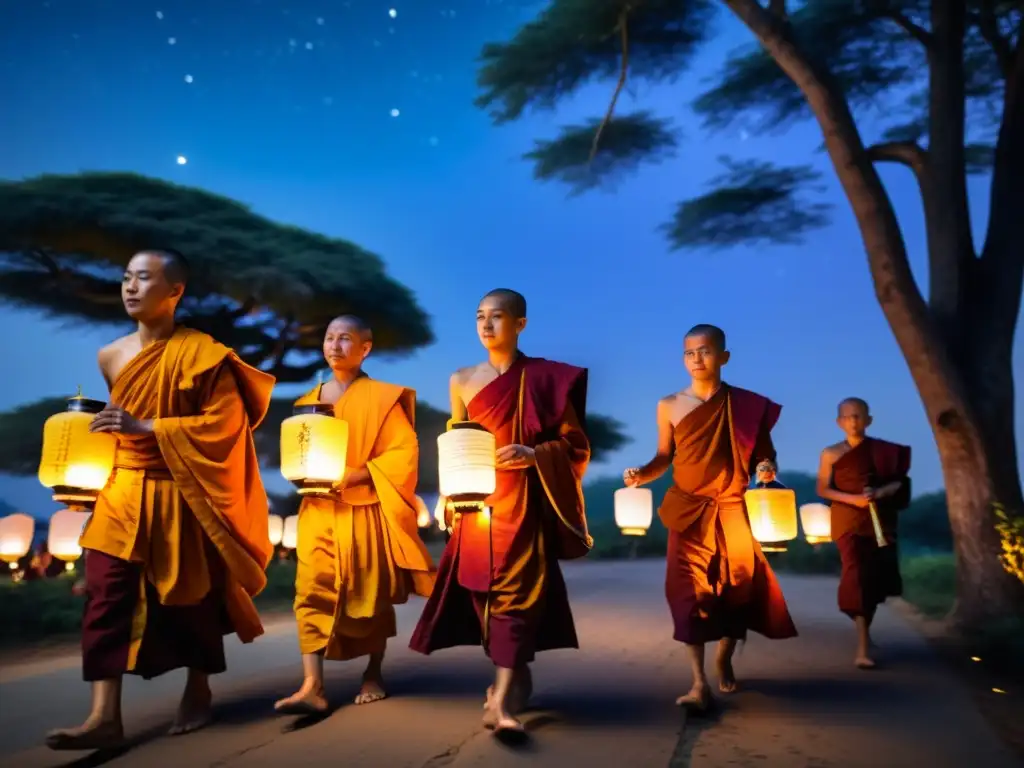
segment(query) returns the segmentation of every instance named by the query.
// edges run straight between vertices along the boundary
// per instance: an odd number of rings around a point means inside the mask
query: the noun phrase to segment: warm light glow
[[[43,444],[38,472],[38,478],[42,485],[53,490],[53,500],[66,503],[93,501],[106,484],[113,469],[117,440],[112,433],[91,433],[88,428],[94,417],[104,406],[104,402],[88,399],[79,395],[68,400],[68,410],[54,415],[46,420],[43,430]]]
[[[495,455],[496,445],[494,435],[472,422],[459,422],[452,425],[451,429],[438,437],[439,492],[456,504],[475,501],[481,502],[495,491],[496,485]]]
[[[809,503],[801,506],[799,510],[800,520],[807,543],[817,544],[831,541],[831,510],[829,506],[819,503]]]
[[[418,495],[415,497],[415,501],[417,516],[417,526],[420,528],[427,528],[431,525],[432,517],[431,512],[425,501]]]
[[[74,563],[82,554],[82,549],[79,543],[83,530],[90,517],[90,513],[82,510],[65,509],[57,512],[52,516],[49,522],[48,541],[48,548],[51,555],[70,564]]]
[[[447,531],[446,518],[447,499],[443,496],[440,496],[435,506],[434,513],[434,518],[440,530]]]
[[[972,656],[971,659],[971,661],[976,662],[980,662],[981,660],[981,658],[976,656]]]
[[[274,514],[270,514],[268,521],[268,530],[270,543],[275,547],[281,545],[284,534],[284,529],[285,521],[281,516]]]
[[[0,559],[10,564],[13,571],[17,561],[26,555],[30,551],[35,528],[35,520],[28,515],[21,513],[14,513],[0,519]]]
[[[752,533],[758,542],[776,544],[795,539],[798,534],[798,525],[795,492],[791,489],[753,489],[745,492],[745,501]],[[779,551],[773,547],[769,551]]]
[[[1006,691],[996,687],[993,687],[992,690],[995,693],[1000,694],[1004,694],[1007,692]]]
[[[296,549],[297,545],[298,527],[299,515],[293,515],[284,519],[282,540],[281,545],[286,548],[292,550]]]
[[[343,479],[346,465],[348,434],[348,423],[335,417],[331,406],[297,406],[296,414],[282,422],[280,437],[282,475],[296,486],[299,494],[327,493]]]
[[[648,488],[632,487],[634,488],[622,488],[615,491],[614,496],[614,509],[615,521],[623,534],[629,536],[641,536],[645,535],[653,520],[653,492]]]

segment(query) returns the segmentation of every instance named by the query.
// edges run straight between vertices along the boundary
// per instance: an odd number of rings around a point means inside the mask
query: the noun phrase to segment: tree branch
[[[914,171],[919,177],[928,163],[928,152],[921,147],[916,141],[893,141],[875,144],[867,149],[867,154],[873,163],[890,162],[902,164]]]
[[[905,31],[914,39],[923,45],[927,49],[931,49],[933,42],[933,37],[931,33],[919,25],[914,22],[901,12],[897,10],[890,10],[883,15],[893,21]]]
[[[991,46],[994,52],[1001,71],[1006,79],[1010,78],[1014,62],[1014,49],[1009,39],[1002,35],[999,29],[993,0],[983,0],[980,10],[977,14],[972,14],[972,19],[977,24],[980,34]]]
[[[616,87],[604,118],[595,132],[588,161],[588,166],[592,163],[598,151],[601,136],[606,126],[612,118],[617,100],[626,82],[628,71],[629,52],[628,39],[628,14],[630,9],[627,5],[621,12],[618,25],[621,36],[622,58],[620,74]]]
[[[788,17],[786,6],[786,0],[770,0],[769,5],[769,12],[778,18],[784,20]]]

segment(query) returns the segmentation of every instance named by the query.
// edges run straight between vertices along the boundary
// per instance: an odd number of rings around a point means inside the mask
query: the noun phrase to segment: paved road
[[[802,636],[775,644],[755,635],[741,651],[736,665],[744,690],[725,701],[715,717],[687,720],[672,703],[690,684],[682,647],[672,642],[662,590],[663,565],[657,561],[570,564],[565,570],[584,650],[543,653],[535,666],[536,709],[525,717],[532,739],[516,750],[500,744],[479,726],[483,693],[492,670],[478,649],[452,649],[425,659],[404,649],[423,602],[418,600],[399,610],[399,633],[386,668],[392,698],[369,706],[341,706],[328,720],[300,729],[270,713],[273,700],[292,691],[299,673],[294,627],[280,622],[252,646],[229,646],[229,672],[215,680],[218,722],[206,730],[180,738],[162,737],[174,712],[183,676],[175,673],[149,683],[129,678],[126,684],[126,725],[137,746],[118,756],[61,755],[37,746],[48,727],[77,723],[87,708],[88,694],[74,658],[4,669],[0,677],[0,766],[180,766],[336,766],[382,768],[602,766],[653,767],[779,766],[783,768],[939,767],[968,765],[1001,768],[1018,765],[975,710],[969,693],[943,668],[919,636],[893,611],[880,612],[876,633],[887,669],[863,673],[852,668],[850,622],[836,613],[834,579],[790,577],[781,580]],[[339,704],[352,700],[362,668],[354,662],[329,667],[329,693]]]

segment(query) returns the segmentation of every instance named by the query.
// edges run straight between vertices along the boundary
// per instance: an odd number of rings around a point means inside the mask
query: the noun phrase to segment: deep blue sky
[[[795,247],[737,249],[719,254],[670,253],[656,227],[670,217],[676,201],[696,193],[719,171],[718,154],[823,164],[816,127],[804,124],[775,137],[753,139],[738,130],[707,136],[684,107],[727,51],[750,40],[744,29],[722,14],[719,36],[682,83],[661,89],[639,84],[619,104],[627,112],[633,100],[677,118],[686,133],[678,161],[645,170],[615,190],[567,200],[565,188],[537,183],[519,156],[561,124],[604,113],[612,84],[590,87],[560,110],[496,129],[474,106],[476,58],[484,41],[507,39],[538,7],[522,0],[156,0],[24,0],[0,6],[0,101],[8,118],[0,129],[0,178],[92,170],[127,170],[204,188],[241,200],[268,217],[354,241],[382,255],[393,275],[413,288],[433,319],[438,342],[409,359],[368,366],[372,374],[415,387],[423,400],[444,407],[450,371],[480,358],[473,317],[479,296],[497,285],[517,288],[529,297],[530,323],[522,345],[531,354],[561,359],[591,368],[590,407],[624,421],[636,441],[591,474],[614,472],[648,459],[654,448],[656,399],[685,385],[680,336],[696,321],[724,325],[734,354],[727,378],[785,405],[776,435],[782,469],[813,471],[821,447],[840,438],[833,421],[836,401],[853,394],[872,403],[878,435],[913,445],[916,490],[941,488],[941,473],[928,424],[908,371],[875,300],[859,235],[830,175],[826,196],[839,204],[833,225]],[[0,307],[0,345],[7,374],[0,385],[0,409],[48,395],[71,395],[79,382],[93,396],[103,392],[94,355],[117,331],[64,324]],[[889,168],[883,173],[899,211],[918,277],[926,278],[920,205],[909,173]],[[39,515],[54,507],[35,479],[0,478],[0,497]],[[977,235],[984,233],[989,180],[977,178],[970,187]],[[1014,366],[1020,392],[1022,343],[1018,334]],[[266,473],[269,487],[284,489],[276,472]]]

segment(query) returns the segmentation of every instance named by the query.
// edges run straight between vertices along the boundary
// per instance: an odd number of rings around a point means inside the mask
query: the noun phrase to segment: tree
[[[0,433],[5,437],[0,443],[0,472],[17,476],[31,476],[37,472],[42,445],[42,426],[48,417],[65,409],[67,404],[65,399],[58,397],[48,397],[0,413]],[[449,414],[423,402],[418,402],[416,412],[416,429],[420,440],[419,489],[423,492],[436,492],[438,475],[436,439],[445,429]],[[293,414],[293,398],[273,398],[264,421],[254,434],[257,453],[265,469],[274,470],[280,466],[280,423]],[[592,415],[587,417],[587,427],[595,461],[627,444],[630,440],[623,431],[623,425],[614,419],[603,415]]]
[[[49,316],[126,326],[120,295],[121,273],[132,255],[143,248],[174,248],[189,258],[192,276],[180,310],[183,323],[207,332],[236,350],[246,361],[274,374],[280,382],[306,382],[322,365],[322,339],[327,323],[338,314],[354,313],[373,325],[377,353],[404,354],[433,342],[428,316],[418,305],[411,291],[388,276],[381,258],[349,242],[276,223],[258,215],[241,203],[198,189],[126,173],[87,173],[67,176],[46,175],[15,182],[0,182],[0,295],[8,304],[44,310]]]
[[[944,473],[957,561],[959,599],[951,617],[969,628],[1020,607],[1021,591],[999,565],[994,505],[1020,511],[1022,499],[1013,426],[1014,394],[1011,359],[1024,279],[1024,255],[1018,218],[1024,196],[1024,69],[1020,3],[1001,0],[770,0],[554,0],[508,42],[483,48],[479,105],[490,110],[497,124],[517,119],[529,109],[550,109],[589,80],[620,78],[606,119],[565,128],[556,139],[539,141],[528,155],[538,179],[568,182],[575,194],[608,183],[644,162],[665,162],[679,147],[671,122],[643,112],[614,117],[615,98],[629,76],[667,84],[682,75],[700,46],[712,37],[714,16],[723,7],[748,28],[757,44],[730,56],[714,85],[692,104],[708,129],[738,126],[763,133],[809,117],[820,127],[827,156],[858,224],[879,304],[906,359],[932,427]],[[707,194],[682,202],[664,230],[674,248],[720,248],[746,242],[795,242],[810,229],[826,224],[828,209],[812,195],[821,174],[812,166],[783,167],[759,160],[725,158],[726,170]],[[926,219],[929,274],[927,300],[912,274],[899,221],[876,167],[882,163],[900,163],[916,176]],[[991,172],[989,217],[983,245],[974,243],[967,203],[967,174]]]

